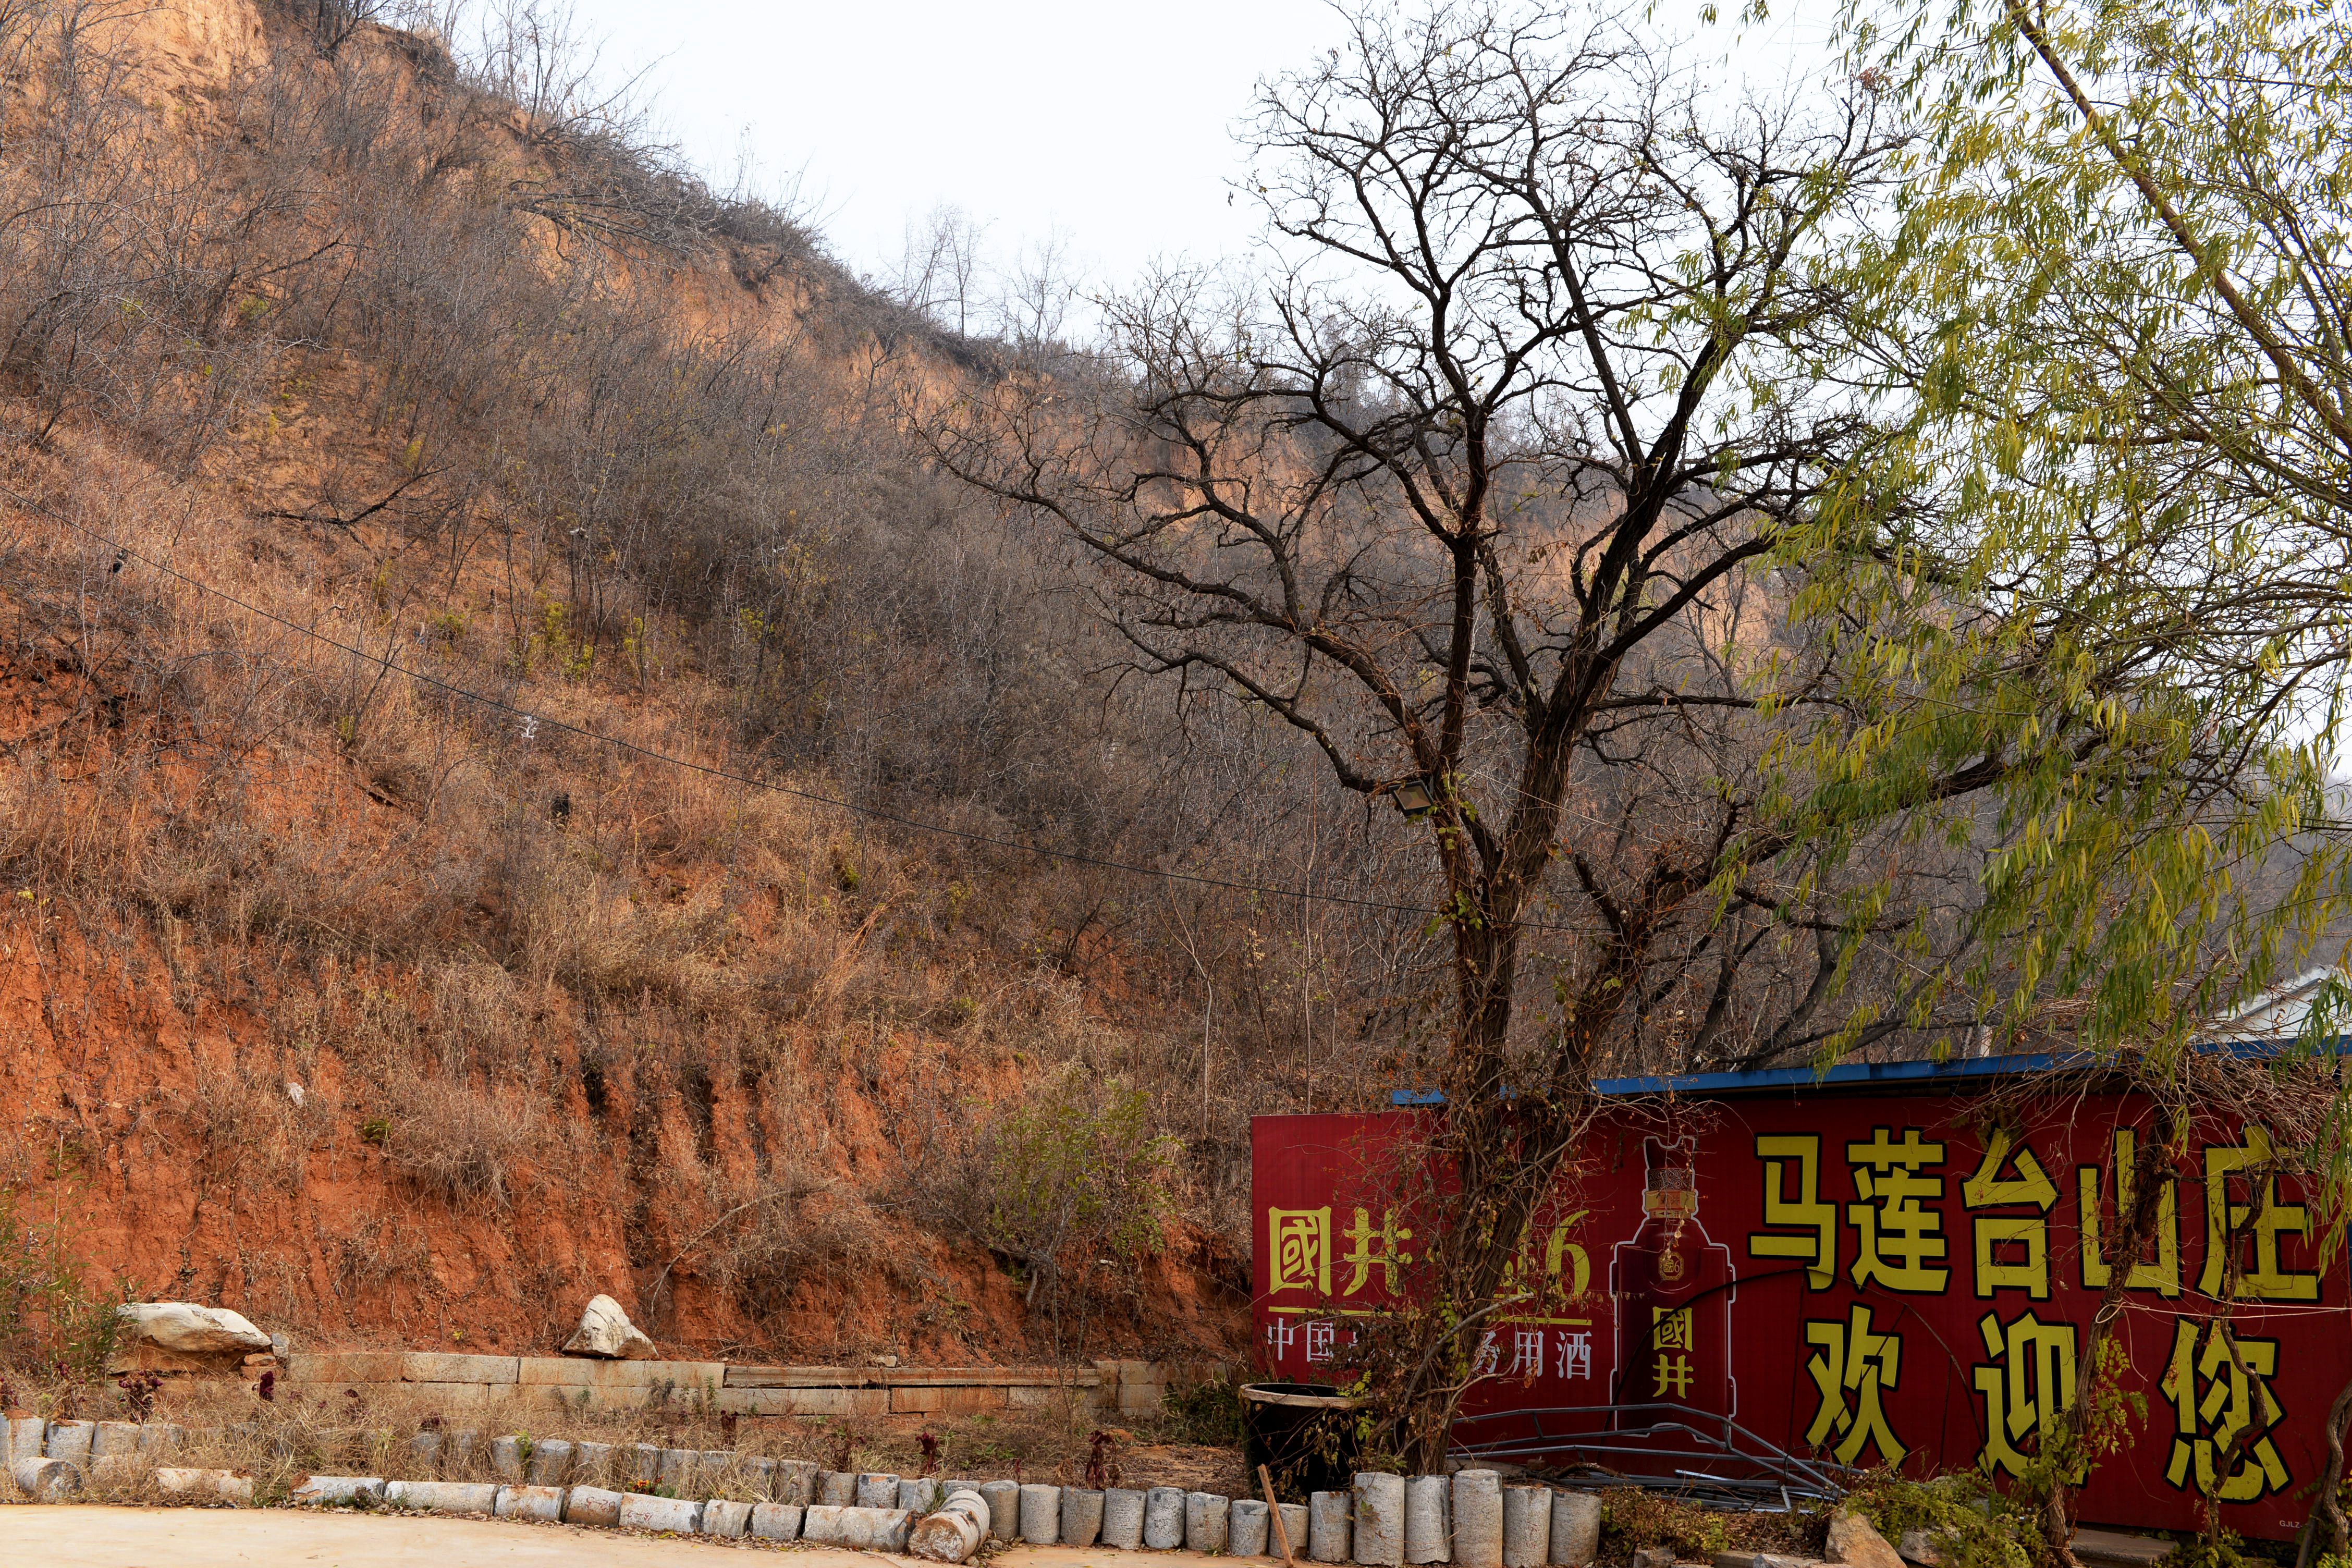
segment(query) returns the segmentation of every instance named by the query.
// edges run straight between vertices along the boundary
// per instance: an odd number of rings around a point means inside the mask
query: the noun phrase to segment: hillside
[[[16,1230],[69,1254],[89,1286],[222,1303],[313,1346],[436,1342],[514,1351],[559,1343],[590,1293],[616,1294],[666,1347],[947,1362],[1241,1345],[1245,1332],[1245,1115],[1355,1093],[1314,1043],[1355,1025],[1345,964],[1294,911],[1226,903],[1212,942],[1204,894],[857,816],[827,800],[997,838],[1250,875],[1231,803],[1274,828],[1314,805],[1311,784],[1276,781],[1249,732],[1178,780],[1139,697],[1099,689],[1086,617],[999,519],[934,481],[899,443],[875,366],[911,357],[941,387],[987,361],[847,278],[785,214],[705,191],[547,79],[488,82],[425,39],[311,8],[178,0],[121,19],[37,5],[14,23],[0,300],[12,330],[0,407],[0,1176]]]

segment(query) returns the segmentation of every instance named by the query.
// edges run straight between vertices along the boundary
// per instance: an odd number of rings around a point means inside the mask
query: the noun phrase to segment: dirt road
[[[795,1568],[873,1568],[908,1561],[837,1549],[692,1539],[656,1538],[569,1527],[421,1516],[278,1510],[0,1506],[0,1564],[73,1564],[77,1568],[727,1568],[736,1552],[789,1552]],[[1111,1568],[1137,1554],[1067,1548],[1013,1548],[992,1559],[996,1568]],[[1151,1568],[1232,1563],[1188,1552],[1155,1552]]]

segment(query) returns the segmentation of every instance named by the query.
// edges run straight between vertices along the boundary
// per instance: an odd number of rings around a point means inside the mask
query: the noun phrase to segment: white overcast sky
[[[1057,227],[1097,281],[1126,281],[1155,258],[1208,259],[1242,251],[1256,230],[1248,203],[1228,203],[1226,182],[1241,169],[1232,131],[1260,78],[1301,66],[1345,36],[1327,0],[1193,0],[1175,7],[1045,0],[911,0],[864,5],[776,0],[572,0],[575,18],[605,43],[604,65],[627,70],[654,62],[646,83],[661,121],[697,163],[723,184],[746,144],[772,183],[798,173],[830,249],[855,270],[873,274],[896,263],[908,221],[951,203],[988,226],[991,247],[1003,258]],[[1776,78],[1812,67],[1822,28],[1799,21],[1792,3],[1748,38],[1710,28],[1692,61],[1731,58]],[[1693,26],[1699,0],[1662,0],[1658,25],[1678,33]]]

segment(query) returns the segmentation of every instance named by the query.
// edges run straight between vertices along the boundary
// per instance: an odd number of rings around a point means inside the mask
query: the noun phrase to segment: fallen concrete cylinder
[[[1355,1563],[1382,1568],[1399,1568],[1404,1559],[1406,1483],[1402,1476],[1381,1472],[1357,1473],[1353,1479],[1352,1559]]]
[[[566,1494],[562,1515],[564,1522],[578,1525],[613,1527],[618,1524],[625,1494],[604,1488],[590,1486],[575,1486],[569,1489]]]
[[[1230,1500],[1223,1495],[1192,1490],[1186,1494],[1185,1544],[1189,1551],[1204,1553],[1220,1553],[1226,1551],[1229,1529]]]
[[[254,1500],[254,1478],[241,1476],[232,1469],[189,1469],[180,1465],[166,1465],[155,1472],[155,1490],[180,1498],[219,1498],[221,1501],[246,1504]]]
[[[383,1501],[385,1483],[381,1478],[313,1475],[308,1478],[291,1492],[290,1500],[298,1504],[315,1506],[373,1506]]]
[[[16,1459],[10,1464],[10,1475],[17,1489],[30,1500],[39,1503],[58,1503],[68,1500],[81,1492],[83,1481],[79,1469],[73,1464],[66,1460],[35,1457]]]
[[[1458,1568],[1501,1568],[1503,1543],[1503,1497],[1498,1472],[1488,1469],[1469,1469],[1456,1472],[1453,1478],[1451,1562]]]
[[[96,1424],[89,1454],[93,1460],[133,1457],[139,1452],[140,1427],[137,1424],[122,1422],[101,1422]]]
[[[1181,1488],[1155,1487],[1146,1491],[1142,1542],[1145,1548],[1150,1550],[1176,1550],[1183,1544],[1185,1493]]]
[[[623,1494],[617,1523],[623,1528],[686,1534],[698,1532],[703,1506],[698,1500],[634,1493]]]
[[[1076,1488],[1064,1488],[1061,1492],[1060,1542],[1067,1546],[1087,1547],[1094,1545],[1099,1538],[1103,1518],[1104,1494],[1102,1490]]]
[[[85,1464],[91,1458],[91,1447],[96,1431],[96,1424],[89,1421],[58,1421],[48,1424],[45,1443],[46,1457],[76,1464]]]
[[[1450,1480],[1444,1476],[1414,1477],[1406,1483],[1404,1562],[1412,1565],[1450,1561]]]
[[[763,1502],[753,1506],[749,1520],[749,1534],[757,1539],[778,1542],[790,1542],[799,1539],[803,1508],[800,1503]]]
[[[911,1555],[934,1562],[963,1563],[975,1554],[987,1535],[989,1512],[986,1503],[976,1491],[966,1489],[952,1494],[942,1508],[919,1521],[909,1533],[908,1551]]]
[[[1019,1524],[1021,1540],[1032,1545],[1053,1545],[1059,1541],[1060,1488],[1053,1484],[1025,1483],[1019,1488]]]
[[[1266,1555],[1269,1551],[1269,1517],[1266,1504],[1257,1499],[1236,1499],[1233,1500],[1229,1516],[1228,1552],[1234,1557],[1255,1557]]]
[[[738,1500],[713,1499],[703,1503],[700,1533],[716,1537],[740,1537],[747,1533],[751,1514],[754,1505]]]
[[[1112,1488],[1104,1492],[1103,1513],[1099,1541],[1104,1547],[1120,1550],[1138,1550],[1141,1546],[1145,1518],[1147,1496],[1144,1490],[1134,1489]]]
[[[1311,1531],[1310,1510],[1306,1504],[1278,1504],[1278,1512],[1294,1558],[1307,1550]],[[1274,1548],[1278,1551],[1281,1542],[1277,1539]]]
[[[877,1473],[859,1473],[856,1479],[855,1505],[861,1508],[891,1509],[898,1507],[898,1493],[900,1479],[897,1474]]]
[[[556,1523],[562,1520],[565,1495],[562,1488],[528,1485],[507,1485],[499,1487],[492,1511],[498,1517]]]
[[[915,1521],[905,1510],[818,1505],[805,1510],[802,1523],[802,1540],[811,1543],[904,1555]]]
[[[1591,1492],[1558,1491],[1553,1494],[1549,1561],[1559,1568],[1590,1568],[1596,1559],[1601,1524],[1601,1500]]]
[[[1548,1561],[1552,1505],[1549,1489],[1538,1486],[1515,1485],[1503,1488],[1503,1562],[1506,1568],[1542,1568]]]
[[[990,1510],[989,1533],[992,1538],[1008,1542],[1017,1539],[1019,1528],[1018,1514],[1019,1482],[1000,1479],[982,1483],[978,1489]]]
[[[814,1500],[817,1505],[835,1507],[856,1507],[856,1475],[849,1472],[819,1471]]]
[[[387,1506],[432,1511],[490,1514],[493,1510],[499,1489],[495,1483],[394,1480],[387,1483],[383,1496]]]
[[[5,1455],[0,1456],[12,1464],[18,1459],[41,1458],[46,1436],[46,1423],[37,1417],[14,1417],[6,1420],[6,1447]]]
[[[1309,1496],[1308,1557],[1318,1563],[1339,1563],[1350,1561],[1352,1492],[1316,1491]]]

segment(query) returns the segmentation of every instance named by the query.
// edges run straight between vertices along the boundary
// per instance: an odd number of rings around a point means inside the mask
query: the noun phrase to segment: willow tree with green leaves
[[[2319,951],[2347,910],[2347,843],[2334,766],[2352,630],[2352,177],[2344,129],[2352,92],[2352,31],[2330,5],[2055,5],[2012,0],[1901,0],[1846,13],[1852,68],[1921,138],[1906,153],[1900,221],[1858,236],[1835,284],[1853,303],[1854,378],[1876,392],[1892,437],[1817,521],[1811,576],[1801,608],[1842,623],[1843,695],[1869,722],[1819,742],[1810,761],[1831,789],[1790,797],[1800,817],[1845,791],[1884,789],[1923,759],[1981,752],[2012,758],[1988,842],[1978,921],[2007,975],[1974,971],[1981,1007],[2013,1026],[2072,1010],[2074,1038],[2126,1065],[2163,1105],[2200,1093],[2189,1048],[2220,1018]],[[2303,1139],[2281,1151],[2340,1220],[2351,1185],[2340,1090],[2308,1075],[2295,1092],[2319,1098]],[[2063,1558],[2103,1364],[2095,1330],[2072,1419],[2050,1442],[2047,1545]],[[2305,1049],[2331,1049],[2337,1007],[2318,1008]],[[2330,1496],[2323,1511],[2343,1552],[2346,1521]],[[2352,1389],[2331,1423],[2339,1453]]]

